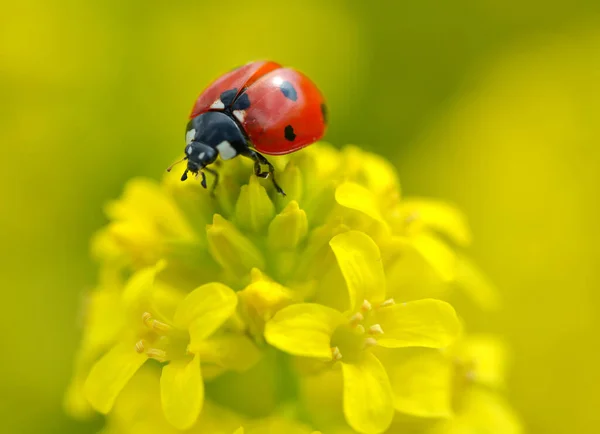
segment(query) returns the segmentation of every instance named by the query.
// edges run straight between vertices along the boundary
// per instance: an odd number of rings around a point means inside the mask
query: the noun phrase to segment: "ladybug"
[[[189,172],[202,176],[201,185],[206,188],[205,170],[216,178],[211,190],[212,194],[218,183],[218,172],[206,167],[215,162],[218,156],[227,161],[239,155],[253,159],[255,176],[266,178],[270,175],[276,189],[281,195],[286,195],[274,178],[274,166],[262,155],[282,155],[296,151],[320,139],[325,131],[327,120],[327,110],[323,97],[313,82],[307,77],[294,69],[286,68],[272,61],[255,61],[240,67],[218,78],[201,93],[194,104],[186,130],[185,156],[178,163],[187,160],[187,166],[180,180],[185,181]],[[267,166],[267,171],[262,171],[262,166]]]

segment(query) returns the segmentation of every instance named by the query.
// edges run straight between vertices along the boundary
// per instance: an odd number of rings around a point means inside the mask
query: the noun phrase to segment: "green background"
[[[182,148],[185,121],[195,97],[212,79],[235,66],[256,59],[271,59],[302,70],[317,82],[329,101],[330,127],[326,139],[337,145],[352,143],[387,156],[398,166],[405,194],[436,196],[456,202],[468,214],[476,237],[472,254],[504,292],[504,311],[475,326],[504,333],[513,349],[510,397],[531,433],[589,433],[597,430],[600,375],[598,345],[600,294],[598,207],[600,116],[600,2],[592,1],[457,0],[452,2],[350,1],[143,1],[2,0],[0,19],[0,141],[2,148],[0,235],[0,289],[2,297],[0,370],[0,433],[91,433],[99,421],[87,425],[69,420],[62,412],[61,401],[80,332],[78,314],[83,291],[94,284],[95,269],[88,257],[88,239],[103,223],[102,205],[119,194],[126,179],[142,174],[158,179]]]

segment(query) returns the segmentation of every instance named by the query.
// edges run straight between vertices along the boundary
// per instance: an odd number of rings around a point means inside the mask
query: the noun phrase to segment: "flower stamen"
[[[135,344],[135,348],[136,352],[140,354],[145,353],[148,358],[154,359],[160,362],[164,362],[168,360],[166,352],[162,350],[154,348],[146,348],[146,343],[144,340],[140,340]]]
[[[163,322],[153,319],[152,315],[148,312],[146,312],[142,315],[142,319],[146,327],[159,334],[166,334],[173,330],[171,326]]]
[[[167,353],[163,350],[151,348],[146,351],[146,355],[150,358],[154,359],[160,362],[165,362],[169,360],[167,357]]]
[[[395,304],[395,302],[393,298],[389,298],[380,304],[379,307],[386,307],[391,306]]]
[[[371,337],[367,337],[364,341],[365,348],[372,347],[377,345],[377,341],[375,338]]]
[[[361,311],[366,312],[370,311],[372,308],[372,307],[371,303],[367,300],[365,299],[362,304],[361,307]]]
[[[339,349],[340,348],[336,346],[336,347],[331,348],[332,356],[334,361],[338,361],[342,359],[342,355]]]
[[[361,322],[364,320],[364,316],[359,312],[357,312],[350,318],[349,322],[351,326],[356,326]]]
[[[370,334],[379,335],[380,335],[384,334],[383,330],[380,324],[375,324],[371,326],[368,328]]]
[[[143,340],[139,340],[135,345],[135,349],[138,354],[144,353],[145,349],[145,344]]]

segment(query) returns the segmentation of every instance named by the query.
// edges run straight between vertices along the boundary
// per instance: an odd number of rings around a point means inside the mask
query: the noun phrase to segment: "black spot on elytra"
[[[250,101],[248,96],[246,93],[242,93],[235,101],[232,106],[232,110],[244,110],[249,108],[250,106]]]
[[[233,88],[233,89],[228,90],[221,93],[220,98],[221,101],[224,105],[226,107],[230,106],[233,102],[235,97],[237,94],[238,90],[237,88]]]
[[[322,114],[324,123],[327,124],[328,122],[328,114],[327,107],[325,103],[322,103],[320,107],[321,109]]]
[[[284,133],[285,139],[289,141],[294,141],[296,137],[296,135],[292,126],[293,125],[287,125],[285,128]]]
[[[297,101],[297,93],[295,89],[292,84],[288,81],[284,81],[279,87],[284,96],[289,99],[293,101]]]

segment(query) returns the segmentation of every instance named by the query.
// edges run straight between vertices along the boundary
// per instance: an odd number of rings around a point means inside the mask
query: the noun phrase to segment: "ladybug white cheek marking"
[[[243,123],[245,119],[246,113],[246,111],[244,110],[235,110],[234,109],[233,114],[239,121]]]
[[[237,155],[237,152],[231,145],[228,141],[224,141],[220,143],[216,146],[216,147],[219,152],[220,155],[223,160],[227,160],[233,158]]]
[[[215,109],[224,109],[225,107],[223,103],[220,99],[217,99],[210,107],[210,108]]]
[[[193,148],[192,150],[192,146],[187,146],[186,151],[186,153],[188,156],[192,154]]]
[[[196,130],[194,129],[190,129],[186,134],[186,144],[191,144],[191,143],[194,139],[196,134]]]

